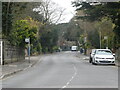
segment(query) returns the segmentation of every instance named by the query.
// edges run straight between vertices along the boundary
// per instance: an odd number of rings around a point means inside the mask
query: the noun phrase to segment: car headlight
[[[113,56],[111,59],[115,59]]]
[[[106,58],[109,59],[116,59],[113,57],[111,58]]]
[[[111,59],[115,59],[113,58],[115,57],[111,58]]]

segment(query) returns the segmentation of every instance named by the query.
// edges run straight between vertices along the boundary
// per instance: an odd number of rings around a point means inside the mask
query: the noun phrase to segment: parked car
[[[115,56],[113,55],[116,55],[112,53],[110,49],[96,49],[92,59],[92,64],[115,64]]]
[[[78,47],[76,46],[72,46],[71,49],[71,51],[77,51],[78,49]]]
[[[92,59],[95,53],[95,49],[92,49],[91,54],[90,52],[90,56],[89,63],[93,62],[92,61]]]

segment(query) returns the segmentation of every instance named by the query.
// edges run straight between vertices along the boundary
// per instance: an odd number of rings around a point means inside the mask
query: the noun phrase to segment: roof
[[[110,49],[95,49],[98,50],[109,50],[110,52]]]

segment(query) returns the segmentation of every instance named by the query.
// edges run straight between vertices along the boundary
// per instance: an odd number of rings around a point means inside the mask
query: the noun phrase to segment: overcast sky
[[[61,5],[59,6],[65,8],[65,13],[64,11],[65,15],[64,16],[65,20],[63,21],[62,22],[62,23],[66,22],[70,22],[69,21],[73,16],[75,13],[75,8],[73,6],[72,8],[71,1],[75,1],[73,0],[51,0],[54,2],[58,4],[59,5]]]

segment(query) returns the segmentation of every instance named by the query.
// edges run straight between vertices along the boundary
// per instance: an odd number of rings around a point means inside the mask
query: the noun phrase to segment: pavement
[[[11,63],[4,65],[1,66],[0,64],[0,80],[4,78],[14,74],[18,72],[23,71],[35,65],[38,61],[39,59],[40,61],[39,57],[40,59],[40,56],[31,56],[30,59],[30,64],[29,62],[29,58],[27,57],[25,57],[25,60],[22,60],[18,62]]]

